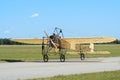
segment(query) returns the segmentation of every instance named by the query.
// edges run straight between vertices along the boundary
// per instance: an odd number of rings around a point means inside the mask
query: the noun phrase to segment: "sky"
[[[52,34],[55,27],[58,27],[62,29],[63,31],[64,37],[76,38],[77,37],[114,37],[118,39],[120,39],[120,0],[0,0],[0,38],[41,38],[46,35],[44,33],[45,30],[48,34],[48,35]]]

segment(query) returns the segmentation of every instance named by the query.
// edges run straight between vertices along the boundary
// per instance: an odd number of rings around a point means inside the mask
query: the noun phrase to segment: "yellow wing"
[[[61,39],[61,44],[62,48],[73,49],[75,49],[77,43],[78,44],[91,43],[106,43],[111,42],[117,40],[115,38],[109,37],[97,37],[99,38],[95,37],[93,38],[67,38]],[[13,41],[22,43],[33,44],[42,44],[42,39],[10,39]],[[45,39],[45,44],[47,44],[47,39]]]

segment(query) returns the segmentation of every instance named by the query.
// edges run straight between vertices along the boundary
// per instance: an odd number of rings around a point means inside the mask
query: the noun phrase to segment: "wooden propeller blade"
[[[56,49],[57,49],[57,47],[55,43],[51,40],[51,42]]]

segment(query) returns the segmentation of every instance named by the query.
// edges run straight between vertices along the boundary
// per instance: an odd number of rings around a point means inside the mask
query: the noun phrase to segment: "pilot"
[[[50,36],[50,38],[54,43],[55,41],[56,36],[54,32],[53,35]]]
[[[52,44],[55,40],[55,33],[53,33],[50,37],[49,46],[50,46],[54,45]]]

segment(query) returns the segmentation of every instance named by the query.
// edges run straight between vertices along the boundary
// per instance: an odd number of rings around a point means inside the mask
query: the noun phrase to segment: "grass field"
[[[114,71],[102,72],[94,73],[80,74],[71,75],[65,76],[62,75],[49,78],[45,78],[33,79],[29,79],[32,80],[120,80],[120,70],[118,71]]]
[[[42,58],[42,55],[40,54],[41,52],[41,46],[39,45],[3,45],[1,46],[0,47],[0,59],[1,61],[8,60],[19,60],[23,61],[28,60],[38,60]]]
[[[112,53],[110,54],[102,54],[104,55],[98,54],[88,54],[87,57],[113,57],[120,56],[120,45],[118,44],[104,44],[102,45],[95,45],[95,51],[108,51]]]
[[[7,61],[11,60],[15,61],[19,60],[18,61],[35,60],[40,60],[42,59],[41,50],[41,46],[39,45],[0,45],[0,61]],[[120,56],[120,45],[114,45],[116,44],[111,45],[111,44],[109,45],[96,45],[95,48],[96,51],[109,51],[112,53],[110,54],[86,54],[86,57],[107,57]],[[79,58],[79,55],[74,55],[66,54],[66,58]],[[53,55],[49,56],[50,58],[51,59],[55,58],[53,59],[55,59],[60,57],[57,55]]]

